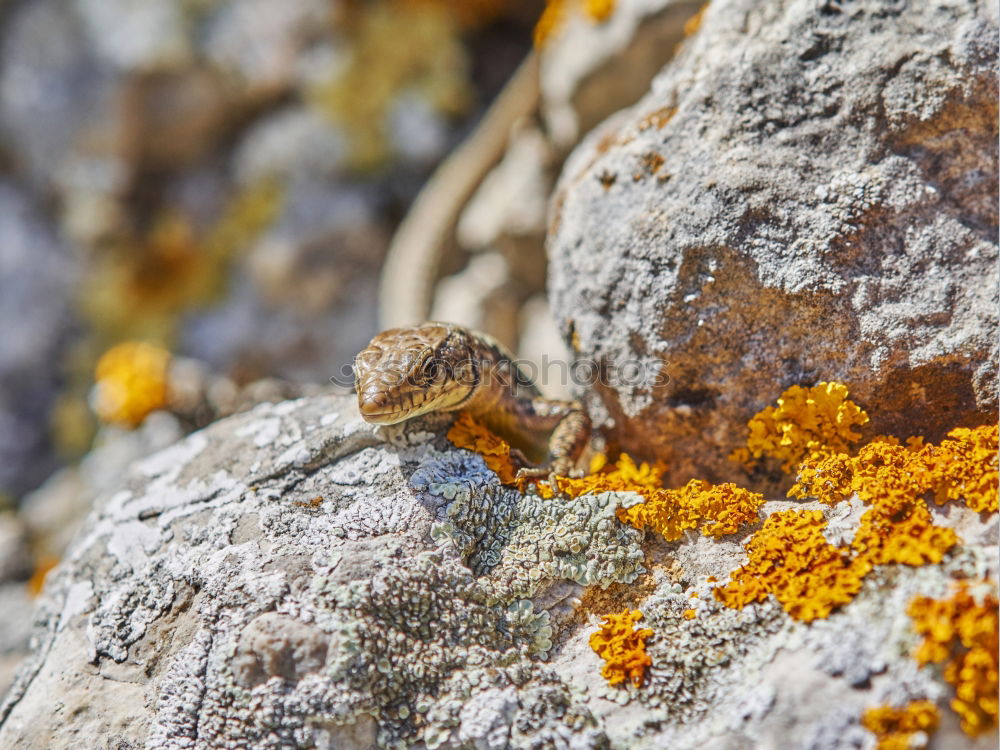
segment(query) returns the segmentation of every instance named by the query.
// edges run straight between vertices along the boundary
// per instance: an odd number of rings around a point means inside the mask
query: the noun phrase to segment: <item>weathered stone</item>
[[[872,416],[869,431],[940,438],[952,426],[980,424],[995,416],[997,405],[997,10],[989,3],[828,2],[724,0],[707,6],[701,29],[654,82],[650,94],[594,131],[567,162],[552,210],[549,244],[552,309],[578,354],[609,370],[631,361],[650,375],[640,382],[612,381],[598,387],[615,443],[630,451],[667,460],[675,478],[723,478],[738,471],[725,457],[744,439],[746,421],[790,385],[841,380]]]
[[[636,497],[613,493],[547,500],[503,487],[478,455],[453,448],[442,436],[448,418],[437,414],[402,426],[376,428],[360,420],[352,396],[321,396],[270,405],[223,420],[144,460],[100,500],[63,564],[51,575],[35,621],[32,653],[0,708],[0,747],[273,748],[443,747],[448,748],[615,748],[793,746],[848,749],[871,741],[857,721],[867,707],[922,698],[944,701],[945,685],[907,656],[916,640],[904,612],[914,594],[946,595],[953,576],[996,578],[996,515],[986,522],[960,506],[937,514],[937,521],[957,528],[966,544],[936,567],[887,567],[869,575],[858,598],[828,619],[809,626],[790,620],[773,601],[731,611],[714,600],[709,576],[723,578],[743,561],[741,536],[717,540],[691,533],[673,545],[657,542],[618,522],[613,511]],[[643,686],[607,686],[587,642],[600,614],[641,605],[653,662]],[[953,727],[942,730],[942,747],[972,747]],[[766,513],[794,505],[784,501],[766,504]]]

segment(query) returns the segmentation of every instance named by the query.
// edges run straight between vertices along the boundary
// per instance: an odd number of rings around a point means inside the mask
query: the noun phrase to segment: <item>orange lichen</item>
[[[26,587],[29,595],[33,598],[37,597],[43,589],[48,575],[56,566],[59,562],[59,558],[52,555],[41,555],[35,562],[34,569],[31,576],[27,582]]]
[[[998,492],[998,425],[985,425],[973,429],[959,428],[952,430],[939,446],[924,443],[921,439],[912,439],[904,446],[893,438],[877,438],[860,449],[854,458],[843,453],[807,458],[798,469],[798,481],[787,494],[796,498],[814,497],[823,502],[835,504],[855,493],[865,502],[871,504],[897,503],[902,499],[910,500],[927,496],[940,505],[958,499],[977,512],[996,512]]]
[[[636,463],[626,454],[622,454],[615,463],[608,463],[606,457],[602,455],[596,456],[591,463],[590,472],[583,478],[557,477],[557,490],[573,498],[586,494],[610,491],[632,491],[648,496],[661,489],[661,479],[664,468],[661,464]],[[552,487],[540,486],[540,492],[545,498],[555,495]]]
[[[98,361],[95,372],[94,409],[101,420],[129,428],[137,427],[149,413],[166,406],[168,398],[168,371],[171,354],[166,350],[148,343],[137,341],[128,341],[109,349]]]
[[[732,574],[730,584],[712,589],[716,598],[730,608],[741,608],[750,602],[761,601],[772,594],[792,617],[807,622],[828,616],[833,609],[850,601],[860,590],[862,579],[871,570],[871,563],[863,557],[852,557],[849,549],[833,546],[822,536],[826,523],[820,511],[801,511],[792,510],[772,514],[746,544],[750,561]]]
[[[605,615],[600,629],[592,634],[589,639],[589,645],[606,663],[600,672],[610,685],[616,685],[628,678],[637,688],[642,685],[646,668],[652,663],[645,650],[645,640],[654,634],[652,630],[647,628],[635,630],[633,625],[644,617],[640,611],[626,609],[620,613]]]
[[[713,485],[704,480],[694,479],[682,488],[670,490],[659,489],[652,492],[644,492],[645,502],[626,508],[619,508],[617,515],[620,520],[640,529],[648,527],[659,533],[668,541],[676,540],[688,529],[697,528],[700,524],[702,535],[717,537],[737,532],[741,524],[757,522],[758,518],[758,509],[763,502],[763,496],[730,484]]]
[[[777,401],[777,405],[768,407],[753,417],[748,423],[749,435],[746,446],[733,452],[729,458],[751,466],[764,456],[782,461],[782,470],[790,474],[804,459],[814,459],[831,454],[848,452],[849,445],[859,440],[862,436],[853,429],[869,422],[868,414],[849,399],[847,387],[836,382],[822,382],[810,388],[793,386],[786,390]]]
[[[643,117],[640,121],[638,127],[640,131],[654,127],[661,129],[666,126],[676,113],[676,107],[660,107]]]
[[[953,530],[934,525],[925,498],[932,498],[938,503],[961,499],[972,509],[982,512],[997,508],[997,426],[984,426],[973,429],[957,428],[938,447],[913,438],[904,446],[892,438],[878,438],[863,447],[852,457],[843,453],[808,458],[799,468],[798,481],[787,494],[798,498],[815,497],[824,503],[835,504],[854,494],[873,507],[865,513],[852,545],[857,554],[865,556],[874,564],[897,563],[916,565],[939,562],[945,553],[960,540]]]
[[[692,609],[687,609],[683,611],[682,615],[685,619],[690,620],[695,619],[697,615],[696,610]]]
[[[832,608],[849,601],[858,590],[862,578],[875,566],[894,563],[915,566],[938,562],[961,541],[953,529],[935,525],[925,498],[932,498],[938,503],[959,499],[978,512],[997,509],[997,426],[954,429],[938,447],[913,437],[903,446],[893,437],[877,437],[852,456],[843,451],[828,451],[835,442],[848,440],[851,424],[859,424],[859,410],[835,408],[840,421],[832,419],[832,404],[847,395],[842,386],[834,390],[833,401],[813,411],[809,420],[799,422],[797,428],[814,435],[823,432],[816,424],[837,422],[836,441],[790,440],[808,452],[798,471],[798,481],[787,494],[800,499],[812,497],[833,505],[855,494],[871,507],[865,512],[849,546],[835,547],[823,539],[824,520],[819,512],[774,514],[747,543],[750,562],[735,572],[729,585],[715,589],[716,596],[728,606],[739,607],[772,593],[795,618],[809,620],[828,615]],[[764,426],[756,434],[773,437],[782,431]],[[781,407],[803,402],[801,391]],[[766,416],[772,426],[778,423],[773,414]],[[791,461],[792,452],[780,456]]]
[[[936,706],[933,702],[924,700],[912,702],[901,709],[884,706],[870,709],[862,716],[861,725],[877,736],[877,750],[913,750],[926,746],[928,736],[937,729],[940,717]]]
[[[507,442],[495,435],[485,426],[466,413],[461,412],[447,434],[447,438],[458,447],[474,451],[482,456],[487,466],[496,473],[502,483],[513,486],[517,484],[517,470],[511,452],[511,447]]]
[[[943,674],[946,681],[954,686],[956,694],[950,705],[960,717],[962,730],[973,737],[997,726],[998,716],[998,598],[991,592],[977,600],[970,591],[968,583],[963,582],[951,598],[940,600],[920,596],[912,600],[907,610],[914,623],[914,630],[924,638],[914,656],[920,664],[946,662]]]
[[[568,12],[572,6],[577,5],[582,11],[584,16],[596,24],[606,21],[614,11],[616,0],[547,0],[546,5],[534,29],[534,42],[536,47],[541,47],[565,22]]]
[[[941,561],[945,553],[961,541],[958,536],[951,528],[935,526],[929,510],[922,500],[892,505],[881,504],[867,511],[864,515],[850,547],[858,557],[865,558],[873,565],[895,563],[917,566]]]

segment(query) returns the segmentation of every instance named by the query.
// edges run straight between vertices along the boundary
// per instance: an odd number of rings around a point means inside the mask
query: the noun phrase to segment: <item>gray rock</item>
[[[938,438],[949,428],[994,420],[997,406],[997,12],[990,3],[831,2],[726,0],[708,5],[701,29],[658,77],[644,100],[606,122],[576,150],[565,167],[552,210],[549,244],[552,310],[579,354],[610,370],[633,362],[647,377],[608,379],[598,387],[616,445],[667,460],[676,477],[725,477],[737,471],[725,458],[745,437],[745,422],[790,385],[841,380],[872,417],[869,431]]]
[[[51,575],[34,622],[33,651],[0,707],[0,746],[26,748],[112,747],[181,748],[351,748],[418,746],[430,748],[679,748],[769,746],[844,748],[872,742],[857,721],[867,706],[944,695],[944,685],[906,656],[914,644],[904,606],[916,593],[944,595],[954,575],[996,577],[996,523],[957,508],[938,521],[958,528],[967,545],[940,566],[887,568],[869,576],[858,598],[826,621],[807,626],[790,620],[773,601],[733,611],[713,601],[708,575],[724,576],[743,561],[738,539],[713,540],[691,533],[675,544],[656,543],[614,519],[615,508],[636,498],[619,493],[582,496],[572,501],[546,500],[502,486],[477,455],[453,448],[442,436],[448,420],[440,415],[392,428],[375,428],[360,420],[352,397],[320,396],[270,405],[224,420],[136,464],[119,486],[101,498],[63,564]],[[580,603],[587,592],[642,606],[653,664],[644,686],[608,687],[587,641],[605,607]],[[948,735],[946,747],[968,747],[963,737]],[[784,501],[767,504],[768,513],[792,506]],[[643,586],[628,587],[645,571]]]

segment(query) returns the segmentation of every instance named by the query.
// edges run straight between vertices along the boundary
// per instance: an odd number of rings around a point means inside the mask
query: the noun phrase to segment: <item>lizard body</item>
[[[522,468],[519,477],[546,476],[550,473],[569,474],[590,438],[591,422],[579,403],[545,399],[516,364],[504,347],[491,337],[453,324],[429,322],[417,326],[391,329],[378,334],[355,359],[355,374],[360,414],[369,422],[390,425],[430,412],[464,410],[487,425],[495,433],[506,439],[524,460],[548,465],[540,468]]]

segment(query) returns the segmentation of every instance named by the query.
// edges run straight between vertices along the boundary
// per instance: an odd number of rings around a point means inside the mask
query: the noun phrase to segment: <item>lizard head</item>
[[[473,351],[467,332],[456,326],[439,323],[425,323],[419,326],[391,329],[378,334],[355,358],[354,367],[359,409],[365,421],[380,424],[393,424],[433,411],[447,411],[459,408],[473,393],[478,382],[478,369],[473,359]]]

